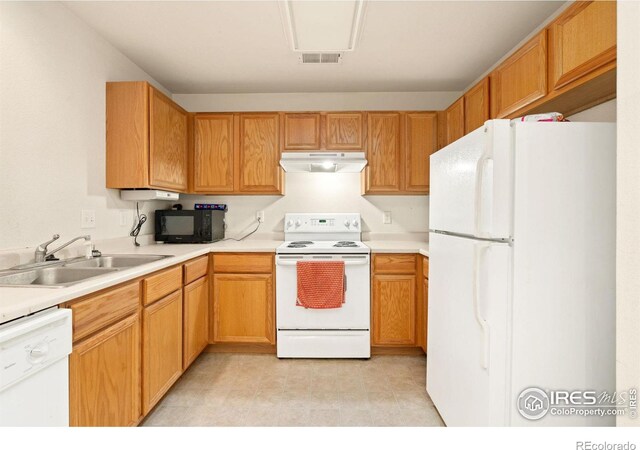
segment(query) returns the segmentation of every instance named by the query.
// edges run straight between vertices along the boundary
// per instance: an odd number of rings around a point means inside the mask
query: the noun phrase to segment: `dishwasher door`
[[[50,309],[4,324],[0,326],[0,426],[69,426],[69,395],[68,356],[72,350],[72,332],[71,309]]]

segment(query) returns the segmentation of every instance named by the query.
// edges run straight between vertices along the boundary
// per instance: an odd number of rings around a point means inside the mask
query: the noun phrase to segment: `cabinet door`
[[[143,413],[146,415],[180,376],[182,372],[182,291],[179,290],[143,309],[143,393],[142,397]]]
[[[283,149],[287,151],[304,150],[302,151],[315,150],[321,148],[320,131],[320,113],[285,113],[283,116]]]
[[[194,125],[193,185],[195,193],[209,193],[232,192],[234,188],[234,153],[233,124],[234,120],[232,114],[209,114],[205,115],[196,115]]]
[[[358,111],[353,113],[326,113],[326,149],[331,150],[363,150],[364,144],[364,121],[363,114]]]
[[[183,371],[195,360],[208,344],[209,288],[209,278],[205,276],[191,283],[184,287],[183,312]]]
[[[509,117],[520,109],[545,96],[547,92],[547,67],[546,30],[543,30],[507,59],[490,74],[491,83],[490,87],[492,118],[498,118]]]
[[[75,345],[69,359],[70,391],[70,426],[131,426],[137,424],[141,416],[140,399],[140,328],[139,315],[135,314],[116,323]]]
[[[490,120],[489,97],[489,78],[486,77],[464,94],[464,107],[465,135],[484,125],[485,121]]]
[[[274,303],[273,298],[273,278],[271,274],[215,274],[213,283],[214,327],[214,341],[219,342],[258,343],[275,343]]]
[[[372,313],[373,345],[415,345],[416,339],[415,333],[416,303],[415,293],[416,275],[373,275],[373,296]]]
[[[150,151],[149,155],[150,169],[150,186],[164,188],[176,191],[187,191],[188,139],[188,114],[163,94],[154,88],[150,86],[150,129],[149,133]]]
[[[429,193],[429,157],[433,152],[437,150],[437,113],[428,112],[426,113],[407,113],[405,117],[405,181],[404,190],[410,192]]]
[[[421,317],[420,322],[421,329],[419,335],[419,339],[418,344],[423,350],[426,354],[427,349],[428,331],[428,279],[423,277],[422,286],[422,299],[418,313]]]
[[[239,129],[240,135],[238,176],[240,192],[265,193],[280,194],[282,187],[282,170],[279,165],[280,156],[279,145],[279,114],[240,114],[239,119]]]
[[[551,90],[558,89],[579,78],[611,62],[616,60],[617,49],[616,44],[616,1],[580,1],[573,4],[558,17],[549,28],[549,77]]]
[[[368,132],[367,157],[368,163],[365,169],[365,193],[395,193],[401,190],[402,183],[403,165],[401,159],[401,122],[399,113],[368,113]]]
[[[445,111],[446,129],[446,146],[453,142],[464,136],[464,97],[462,97],[455,102]]]

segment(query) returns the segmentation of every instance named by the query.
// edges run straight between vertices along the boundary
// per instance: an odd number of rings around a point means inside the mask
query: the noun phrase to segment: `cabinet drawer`
[[[213,268],[215,273],[272,273],[273,267],[273,254],[215,254],[213,260]]]
[[[377,273],[416,273],[416,256],[413,254],[375,254],[373,257],[373,271]]]
[[[423,257],[423,276],[426,278],[428,278],[429,270],[429,260],[427,257]]]
[[[208,256],[207,255],[194,259],[185,263],[183,267],[184,275],[184,285],[188,284],[206,275],[208,268]]]
[[[162,271],[148,277],[143,280],[143,304],[146,306],[175,291],[182,287],[182,266],[177,266],[172,268]]]
[[[73,312],[73,338],[74,342],[79,340],[137,311],[139,304],[139,295],[140,291],[138,282],[133,282],[105,292],[70,305]]]

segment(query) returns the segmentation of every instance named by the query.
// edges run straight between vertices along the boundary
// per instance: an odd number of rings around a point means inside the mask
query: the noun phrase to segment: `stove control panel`
[[[309,233],[361,232],[361,221],[360,214],[356,213],[342,213],[324,214],[302,213],[290,213],[285,215],[284,227],[286,232]]]

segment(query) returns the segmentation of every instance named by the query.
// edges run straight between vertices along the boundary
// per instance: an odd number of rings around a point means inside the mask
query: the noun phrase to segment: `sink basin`
[[[129,268],[160,260],[169,257],[166,255],[106,255],[89,259],[65,264],[66,267],[107,268]]]
[[[12,286],[19,287],[63,287],[83,281],[87,279],[116,271],[118,269],[100,268],[82,268],[60,267],[45,268],[18,272],[8,274],[0,275],[0,286],[8,287]]]

